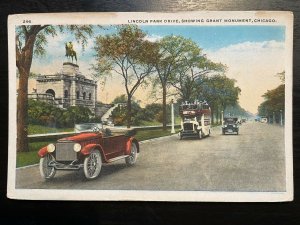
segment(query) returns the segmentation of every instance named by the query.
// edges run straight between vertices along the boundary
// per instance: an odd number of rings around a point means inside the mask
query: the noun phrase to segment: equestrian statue
[[[75,58],[77,64],[77,56],[76,52],[73,48],[73,45],[71,41],[65,44],[66,54],[65,56],[69,59],[70,56],[72,60],[72,64],[73,62],[73,58]]]

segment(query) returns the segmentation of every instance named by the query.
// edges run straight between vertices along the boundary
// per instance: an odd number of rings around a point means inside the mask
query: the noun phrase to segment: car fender
[[[42,158],[48,153],[47,148],[47,146],[46,146],[42,148],[38,151],[38,154],[41,159]]]
[[[102,146],[99,144],[89,144],[85,146],[84,145],[83,149],[80,150],[81,154],[85,156],[90,154],[93,149],[95,149],[99,150],[102,157],[104,161],[108,161],[107,160],[104,153]]]
[[[125,150],[126,155],[130,155],[130,151],[131,149],[132,143],[135,143],[137,147],[137,151],[139,154],[139,144],[137,140],[133,137],[129,138],[129,139],[126,144],[126,152]]]

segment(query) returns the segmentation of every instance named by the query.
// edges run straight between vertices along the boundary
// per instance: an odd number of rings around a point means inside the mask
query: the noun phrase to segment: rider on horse
[[[77,56],[76,52],[73,48],[73,45],[71,41],[68,43],[67,42],[65,46],[66,50],[66,55],[64,55],[68,58],[71,57],[73,63],[73,57],[75,57],[77,63]]]

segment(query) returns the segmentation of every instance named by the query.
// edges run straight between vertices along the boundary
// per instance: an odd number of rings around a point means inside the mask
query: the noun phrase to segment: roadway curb
[[[37,164],[39,163],[35,164],[34,164],[21,167],[16,168],[17,170],[20,169],[24,169],[34,167],[40,164]]]
[[[178,133],[174,134],[173,134],[161,137],[149,139],[148,140],[140,141],[139,144],[141,144],[151,142],[158,140],[161,140],[169,137],[178,135]]]
[[[164,139],[172,136],[179,135],[177,134],[178,133],[166,136],[155,138],[150,139],[138,142],[140,143],[138,144],[142,144],[151,142]],[[38,164],[38,163],[36,164],[29,165],[25,166],[16,168],[17,170],[20,169],[24,169],[34,167],[40,164]]]

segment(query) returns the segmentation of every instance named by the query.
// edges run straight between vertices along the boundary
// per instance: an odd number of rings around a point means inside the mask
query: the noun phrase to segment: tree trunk
[[[166,101],[166,93],[167,95],[166,89],[166,85],[164,84],[162,85],[163,93],[163,130],[166,130],[167,128],[167,117],[166,106],[167,108]]]
[[[214,122],[214,112],[212,108],[211,109],[211,123],[213,126]]]
[[[28,78],[29,72],[23,70],[19,70],[20,74],[19,82],[19,86],[17,100],[17,151],[21,152],[25,152],[29,151],[28,146],[28,130],[27,117],[28,100],[27,96],[28,90]]]
[[[127,102],[127,116],[126,114],[127,120],[127,128],[130,128],[131,124],[131,97],[130,95],[126,96],[128,97]]]
[[[28,82],[30,70],[32,62],[33,52],[34,45],[37,33],[31,33],[27,38],[26,43],[21,52],[18,51],[20,50],[16,50],[16,65],[19,71],[19,85],[17,101],[17,151],[21,151],[24,152],[29,151],[28,146],[28,126],[27,121],[28,113],[27,109],[28,105]],[[16,48],[17,49],[17,45]]]

